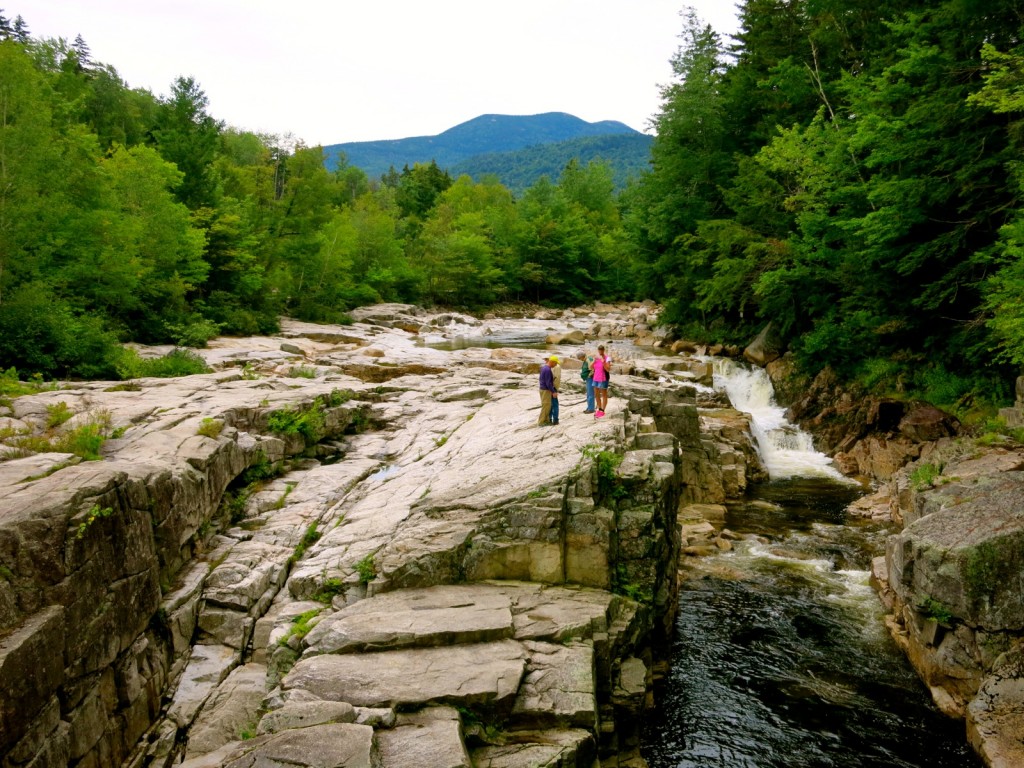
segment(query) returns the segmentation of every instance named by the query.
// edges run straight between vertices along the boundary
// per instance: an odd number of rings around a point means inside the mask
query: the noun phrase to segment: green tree
[[[1024,169],[1017,158],[1024,143],[1024,46],[1017,46],[1006,52],[999,51],[990,42],[982,46],[982,59],[987,67],[984,77],[984,86],[969,97],[968,102],[1009,118],[1006,128],[1013,152],[1007,160],[1007,173],[1017,186],[1017,196],[1014,209],[1008,223],[1000,230],[997,251],[997,271],[983,283],[984,308],[988,312],[987,325],[994,335],[1001,358],[1016,366],[1024,366],[1024,304],[1020,301],[1024,293],[1024,206],[1020,203],[1024,195]]]
[[[427,164],[416,163],[411,170],[407,165],[400,175],[396,190],[396,203],[402,216],[417,221],[422,221],[435,203],[439,195],[451,186],[452,180],[446,171],[442,171],[434,160]]]
[[[592,273],[597,264],[598,233],[589,225],[581,208],[570,203],[560,189],[543,177],[527,190],[518,206],[519,224],[516,246],[517,262],[516,279],[526,289],[528,298],[566,306],[584,301],[586,297],[595,295],[596,284]]]
[[[207,113],[208,99],[193,77],[178,77],[172,85],[170,96],[160,103],[153,132],[156,146],[163,158],[175,164],[182,173],[182,180],[176,191],[179,200],[191,209],[215,205],[218,193],[218,181],[214,170],[214,166],[222,125]]]
[[[647,295],[662,299],[673,298],[672,317],[680,321],[692,316],[690,309],[695,291],[692,278],[682,272],[686,256],[680,252],[683,237],[694,233],[699,222],[716,217],[725,211],[720,186],[731,173],[733,161],[729,153],[726,106],[722,91],[724,73],[723,48],[718,35],[691,11],[687,14],[680,48],[671,61],[675,80],[662,88],[662,107],[653,122],[658,135],[652,149],[652,171],[644,176],[631,192],[630,215],[627,222],[641,261],[641,286]],[[674,287],[674,294],[669,296],[665,289],[670,282]]]
[[[62,153],[63,142],[52,121],[53,92],[42,73],[37,70],[24,47],[10,40],[0,42],[0,305],[6,293],[16,284],[41,277],[52,249],[48,242],[55,230],[60,231],[59,221],[66,202],[56,200],[60,192],[67,189],[66,163],[75,160]]]

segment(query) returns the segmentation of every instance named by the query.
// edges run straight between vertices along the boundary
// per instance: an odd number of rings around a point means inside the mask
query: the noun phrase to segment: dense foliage
[[[675,80],[664,89],[651,171],[633,191],[628,225],[641,251],[646,292],[669,303],[672,317],[696,335],[744,341],[770,320],[810,373],[828,365],[845,377],[895,392],[923,395],[966,412],[981,399],[1002,400],[1024,357],[1024,232],[1020,174],[1021,118],[1024,113],[1024,6],[1015,0],[748,0],[741,5],[741,28],[731,48],[690,14],[674,65]]]
[[[648,170],[653,137],[638,133],[579,138],[537,145],[511,152],[476,155],[450,166],[448,170],[454,175],[466,174],[475,179],[494,176],[515,194],[521,194],[543,176],[556,179],[568,163],[574,160],[578,163],[601,162],[610,167],[616,192],[624,189],[631,180],[638,178]]]
[[[633,296],[632,284],[624,275],[622,230],[609,169],[600,163],[572,164],[554,181],[544,180],[519,200],[494,180],[454,179],[435,163],[417,164],[373,180],[343,162],[328,170],[323,150],[286,138],[233,130],[209,114],[207,99],[195,79],[180,77],[163,98],[128,86],[113,67],[93,61],[84,41],[34,40],[20,16],[13,24],[0,14],[0,369],[53,377],[110,377],[132,375],[119,341],[202,346],[216,334],[248,335],[275,331],[282,314],[313,321],[345,322],[350,308],[384,300],[480,307],[497,301],[526,300],[562,304],[600,297],[611,299]]]

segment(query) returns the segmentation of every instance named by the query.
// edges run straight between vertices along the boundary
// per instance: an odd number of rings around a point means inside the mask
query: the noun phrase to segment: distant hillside
[[[547,176],[555,182],[567,164],[575,157],[583,165],[596,160],[607,162],[611,166],[616,189],[621,190],[630,178],[637,176],[649,167],[650,149],[654,138],[636,132],[629,134],[594,136],[534,146],[512,152],[476,155],[452,166],[448,169],[453,178],[466,173],[478,182],[484,175],[492,174],[517,195],[533,184],[542,176]]]
[[[438,135],[379,141],[342,143],[324,147],[327,167],[336,168],[340,152],[345,154],[349,165],[359,167],[372,178],[379,177],[393,167],[400,171],[404,166],[435,161],[443,168],[450,169],[478,155],[497,155],[540,145],[554,144],[587,137],[629,136],[648,138],[623,123],[612,121],[590,123],[565,113],[547,113],[531,116],[483,115],[449,129]]]

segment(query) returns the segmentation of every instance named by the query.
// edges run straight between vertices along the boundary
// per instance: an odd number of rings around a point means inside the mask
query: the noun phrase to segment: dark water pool
[[[885,529],[845,519],[843,509],[860,491],[824,481],[791,481],[768,484],[746,503],[731,509],[726,526],[738,533],[758,535],[759,541],[742,541],[735,552],[702,561],[682,586],[671,671],[656,689],[657,710],[648,721],[643,752],[651,767],[782,768],[976,768],[982,764],[966,744],[963,723],[948,719],[933,706],[928,693],[883,627],[881,606],[866,582],[870,557],[881,548]]]

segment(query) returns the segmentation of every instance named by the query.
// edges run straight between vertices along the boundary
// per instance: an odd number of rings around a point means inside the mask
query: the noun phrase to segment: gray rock
[[[1024,570],[1024,472],[1014,471],[963,483],[949,483],[931,493],[923,509],[924,514],[887,542],[887,556],[890,584],[904,604],[916,606],[929,597],[944,606],[956,617],[977,628],[1024,631],[1024,604],[1017,586],[1019,574]]]
[[[409,647],[442,646],[488,642],[513,637],[513,625],[509,598],[493,588],[464,585],[392,592],[359,602],[321,621],[307,636],[308,654],[341,653]]]
[[[248,730],[255,731],[255,725],[259,719],[257,714],[266,692],[266,667],[259,664],[247,664],[233,670],[206,703],[189,732],[185,759],[209,753],[240,738],[242,733]]]
[[[596,753],[593,734],[581,729],[563,730],[533,731],[519,731],[505,735],[505,744],[477,747],[470,752],[474,768],[588,768],[593,765]]]
[[[191,657],[176,691],[167,716],[180,727],[186,727],[190,725],[203,705],[217,687],[227,676],[238,660],[237,650],[229,647],[217,645],[197,645],[192,648]]]
[[[758,335],[743,351],[744,358],[756,365],[763,367],[781,356],[784,350],[782,342],[774,328],[773,324],[769,322]]]
[[[452,707],[428,707],[418,712],[400,715],[394,728],[377,732],[376,739],[382,768],[405,768],[419,765],[434,768],[474,768],[463,743],[461,732],[461,720],[458,712]]]
[[[301,659],[282,681],[285,689],[302,688],[326,700],[343,701],[362,707],[409,707],[444,702],[493,708],[511,705],[526,665],[526,654],[519,643],[510,640],[476,645],[391,651],[338,656],[319,656]]]
[[[519,726],[534,727],[580,727],[590,730],[596,727],[596,698],[593,649],[591,645],[579,644],[564,646],[528,641],[523,644],[530,654],[528,667],[513,709],[513,717]]]
[[[378,768],[373,757],[373,729],[368,726],[349,724],[323,724],[260,737],[242,742],[235,742],[207,755],[180,763],[181,768],[243,768],[287,766],[322,768],[329,766],[340,768]]]
[[[1024,730],[1024,649],[1018,647],[999,658],[994,665],[991,673],[981,686],[977,695],[967,707],[967,733],[969,741],[988,766],[995,768],[1013,768],[1024,764],[1024,744],[1020,737]]]
[[[357,722],[356,710],[348,702],[318,701],[303,701],[287,702],[280,708],[264,715],[259,721],[257,733],[261,735],[277,733],[290,729],[333,723],[348,723]],[[361,719],[358,724],[374,724]]]

